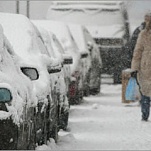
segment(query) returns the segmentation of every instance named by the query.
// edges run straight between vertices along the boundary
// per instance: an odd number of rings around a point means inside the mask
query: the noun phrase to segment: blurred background
[[[49,7],[53,1],[0,1],[0,11],[3,12],[15,13],[17,12],[24,15],[28,16],[31,19],[45,19],[46,17],[47,11]],[[144,15],[146,11],[151,10],[151,1],[147,0],[134,0],[136,1],[128,0],[124,2],[126,3],[129,16],[130,24],[130,28],[131,34],[135,28],[143,21]]]

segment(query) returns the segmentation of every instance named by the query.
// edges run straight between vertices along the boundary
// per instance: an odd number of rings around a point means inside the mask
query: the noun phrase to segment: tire
[[[69,112],[64,112],[64,114],[63,112],[61,116],[63,117],[59,120],[61,121],[60,125],[60,129],[63,129],[65,132],[67,129],[68,124]]]
[[[74,98],[70,98],[69,101],[69,105],[76,105],[80,103],[82,99],[81,98],[77,93],[76,96]]]
[[[57,143],[58,139],[58,117],[57,120],[55,124],[52,129],[51,137],[55,140],[55,143]]]
[[[84,89],[84,96],[86,96],[86,97],[90,95],[90,88],[88,86],[85,91]]]
[[[77,105],[80,104],[81,100],[81,98],[77,95],[73,100],[73,104]]]
[[[114,73],[113,78],[113,83],[116,84],[121,84],[121,74],[119,73]]]
[[[96,95],[100,92],[100,88],[94,88],[90,90],[90,94],[92,95]]]
[[[63,129],[64,130],[66,131],[67,129],[69,116],[69,112],[66,112],[64,116],[64,124],[65,122]]]
[[[34,120],[32,124],[31,122],[31,127],[30,140],[29,144],[27,149],[30,150],[35,150],[36,146],[36,135],[35,137],[36,133],[35,126],[35,122]]]

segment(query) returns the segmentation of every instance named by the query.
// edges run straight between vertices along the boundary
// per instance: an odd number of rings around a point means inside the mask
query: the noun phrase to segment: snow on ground
[[[121,97],[121,85],[103,84],[101,86],[101,93],[96,96],[85,97],[82,104],[78,105],[71,106],[70,113],[69,121],[68,132],[62,131],[59,132],[59,139],[57,145],[51,140],[48,145],[40,146],[36,148],[39,149],[39,147],[44,150],[49,150],[53,149],[60,150],[151,150],[151,119],[147,122],[141,121],[141,114],[140,107],[138,102],[127,104],[122,104]]]

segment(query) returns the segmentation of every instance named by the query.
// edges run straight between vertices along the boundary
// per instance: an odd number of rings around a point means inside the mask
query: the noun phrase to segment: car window
[[[38,41],[38,45],[41,52],[43,54],[49,55],[49,54],[46,47],[45,46],[43,41],[41,37],[39,35],[37,39]]]
[[[61,52],[60,53],[64,54],[65,53],[62,46],[58,40],[54,35],[53,37],[53,41],[55,45],[60,49],[57,49]]]

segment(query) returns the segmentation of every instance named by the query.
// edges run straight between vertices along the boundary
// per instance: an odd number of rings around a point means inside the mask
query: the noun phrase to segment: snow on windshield
[[[79,7],[76,8],[79,8],[75,10],[73,9],[51,9],[51,11],[49,11],[47,18],[49,19],[56,20],[56,19],[61,21],[68,22],[79,23],[85,25],[94,25],[95,22],[97,26],[98,25],[101,25],[106,26],[106,25],[108,26],[112,24],[123,24],[122,21],[122,17],[120,12],[119,14],[119,10],[115,11],[104,11],[97,9],[93,10],[87,9],[88,10],[81,9],[81,11]]]
[[[51,63],[51,61],[46,55],[42,55],[40,49],[38,41],[38,35],[37,35],[33,25],[32,24],[27,17],[26,17],[22,15],[10,14],[4,13],[0,13],[0,20],[4,30],[4,32],[11,44],[14,50],[21,59],[20,60],[21,65],[27,67],[33,67],[37,69],[38,70],[39,78],[39,79],[35,81],[31,81],[34,83],[34,89],[33,89],[37,96],[39,100],[44,100],[49,93],[50,95],[50,88],[49,84],[50,80],[49,75],[47,71],[47,67],[48,63]]]
[[[79,69],[78,65],[79,61],[78,63],[80,57],[80,53],[76,44],[71,34],[69,29],[68,28],[64,23],[56,21],[46,20],[34,20],[33,22],[38,26],[40,26],[47,30],[48,31],[54,33],[57,38],[61,44],[66,53],[72,56],[73,58],[73,64],[71,64],[71,72],[74,72],[78,67]],[[57,45],[56,49],[58,47]]]

